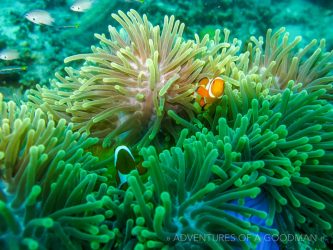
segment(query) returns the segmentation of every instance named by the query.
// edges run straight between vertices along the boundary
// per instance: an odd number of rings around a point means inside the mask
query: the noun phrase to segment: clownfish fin
[[[127,179],[128,174],[123,174],[118,171],[118,181],[117,179],[118,183],[118,187],[121,188],[124,186],[125,183],[126,185]]]
[[[201,106],[203,109],[206,104],[205,100],[203,99],[205,98],[201,98],[199,101],[200,108]]]
[[[201,86],[199,86],[196,91],[198,95],[199,94],[201,97],[207,97],[209,96],[209,92],[208,91],[205,87]]]

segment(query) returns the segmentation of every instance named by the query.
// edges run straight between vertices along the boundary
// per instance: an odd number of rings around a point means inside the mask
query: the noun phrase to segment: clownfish
[[[206,108],[213,103],[218,99],[221,99],[224,92],[225,82],[222,78],[218,77],[211,79],[204,77],[199,81],[197,89],[196,88],[197,97],[196,101],[197,101],[201,108]]]
[[[118,187],[121,188],[127,184],[127,177],[130,172],[135,169],[135,160],[129,148],[125,146],[118,146],[115,150],[114,166],[115,165],[117,171],[116,180],[118,184]]]
[[[115,176],[117,184],[119,189],[126,190],[128,187],[127,178],[132,170],[137,170],[140,175],[144,174],[146,171],[146,169],[142,167],[141,163],[136,162],[135,158],[132,153],[130,149],[126,146],[123,145],[119,146],[115,149],[114,165],[116,169],[116,176]]]

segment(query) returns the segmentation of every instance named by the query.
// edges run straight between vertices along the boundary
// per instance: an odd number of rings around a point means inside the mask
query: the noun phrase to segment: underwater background
[[[0,0],[0,249],[285,249],[333,249],[333,31],[333,1],[317,0],[278,1],[274,0],[141,0]]]

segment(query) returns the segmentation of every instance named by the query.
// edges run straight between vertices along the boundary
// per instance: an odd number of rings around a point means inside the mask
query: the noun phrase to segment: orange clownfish
[[[197,97],[196,101],[197,101],[201,108],[206,108],[218,99],[221,99],[224,92],[225,81],[222,78],[218,77],[211,79],[204,77],[199,81],[197,89],[196,88]]]

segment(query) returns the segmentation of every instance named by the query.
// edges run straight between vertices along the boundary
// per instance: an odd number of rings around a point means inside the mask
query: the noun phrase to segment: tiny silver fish
[[[19,56],[19,52],[17,50],[13,49],[5,49],[1,51],[0,52],[0,59],[5,60],[14,60],[18,58]]]
[[[75,12],[85,12],[91,8],[94,1],[92,0],[78,0],[74,2],[73,5],[71,5],[70,9]]]
[[[7,66],[9,67],[0,68],[0,74],[9,74],[18,73],[24,71],[28,70],[27,69],[27,66]]]
[[[51,15],[50,13],[44,10],[34,10],[25,14],[25,18],[34,23],[40,25],[45,25],[50,26],[61,29],[66,28],[79,28],[79,24],[63,26],[57,26],[53,24],[55,24],[55,20]]]
[[[52,26],[55,21],[55,20],[48,11],[35,9],[37,10],[33,10],[25,14],[24,17],[35,24]]]

